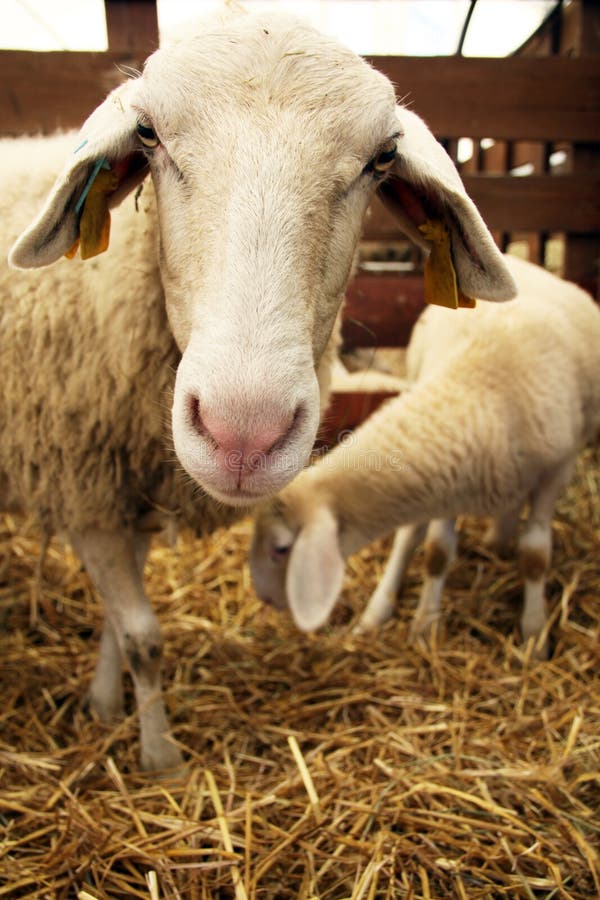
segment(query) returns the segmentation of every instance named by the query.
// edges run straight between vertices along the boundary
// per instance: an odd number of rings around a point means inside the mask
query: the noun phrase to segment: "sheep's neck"
[[[481,400],[474,391],[472,398],[458,398],[450,391],[440,391],[439,384],[426,398],[417,399],[416,392],[375,415],[352,437],[347,445],[340,445],[320,464],[311,471],[315,492],[331,506],[340,524],[340,545],[345,556],[401,525],[455,516],[460,512],[486,513],[493,511],[499,491],[505,490],[496,482],[493,455],[481,449],[489,443],[481,433],[486,427],[480,414]],[[501,434],[495,436],[495,453],[502,440]]]

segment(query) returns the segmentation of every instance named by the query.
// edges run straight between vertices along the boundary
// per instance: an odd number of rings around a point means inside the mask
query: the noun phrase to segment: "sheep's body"
[[[91,694],[96,708],[107,717],[122,710],[121,662],[130,665],[140,712],[142,760],[146,767],[163,767],[180,759],[169,737],[160,686],[161,633],[140,582],[148,531],[176,509],[178,518],[205,530],[234,516],[199,494],[173,464],[171,437],[181,465],[200,486],[225,504],[251,505],[289,482],[308,458],[326,397],[336,322],[366,206],[384,176],[389,174],[393,203],[405,231],[427,248],[419,227],[430,216],[450,235],[460,290],[503,301],[515,293],[512,279],[447,155],[415,114],[396,105],[392,84],[357,56],[291,16],[239,14],[151,55],[142,74],[114,90],[86,121],[78,135],[1,144],[2,242],[6,249],[24,227],[9,256],[12,265],[23,270],[59,263],[45,274],[1,271],[3,407],[0,416],[0,485],[6,505],[33,509],[47,528],[66,531],[105,601],[106,619]],[[109,253],[95,257],[106,245],[106,211],[114,209]],[[144,187],[138,210],[132,193],[149,171],[153,185]],[[78,240],[87,262],[63,260]],[[172,430],[164,425],[170,405]]]
[[[156,260],[152,188],[147,184],[136,210],[132,197],[113,216],[112,235],[115,251],[90,263],[64,260],[53,269],[16,273],[3,264],[0,268],[1,315],[0,338],[4,397],[0,406],[0,480],[4,505],[34,511],[48,530],[70,532],[93,527],[106,530],[144,527],[145,517],[159,523],[158,509],[177,510],[184,506],[189,523],[202,528],[230,520],[234,512],[202,496],[197,487],[194,494],[191,480],[177,470],[168,429],[168,411],[179,354],[168,326]],[[74,134],[47,139],[0,141],[0,190],[9,207],[19,207],[9,242],[17,237],[17,226],[33,214],[51,185],[57,168],[77,140]],[[139,302],[132,300],[132,281],[145,309],[141,319]],[[122,275],[117,280],[109,277],[116,268]],[[27,191],[23,190],[23,173],[27,173]],[[100,291],[98,285],[109,284],[110,290]]]
[[[570,476],[577,449],[594,435],[600,423],[600,312],[586,293],[519,259],[508,262],[519,289],[517,300],[501,306],[480,303],[475,311],[429,308],[416,327],[408,355],[408,375],[417,381],[413,389],[379,409],[354,435],[348,445],[340,445],[319,464],[304,472],[259,518],[253,553],[259,593],[273,594],[280,603],[285,590],[299,624],[311,627],[323,621],[339,587],[339,566],[332,548],[321,569],[331,573],[331,592],[323,586],[311,605],[306,593],[295,582],[312,569],[307,558],[336,522],[334,538],[342,558],[398,525],[408,526],[398,536],[389,571],[363,617],[363,626],[380,622],[391,613],[391,597],[423,524],[435,520],[428,536],[429,574],[439,579],[419,608],[414,630],[425,628],[437,612],[443,578],[455,547],[451,520],[462,512],[495,517],[498,537],[504,537],[517,522],[520,510],[529,499],[532,508],[519,546],[526,585],[523,631],[537,636],[544,626],[543,579],[550,553],[550,523],[555,500]],[[292,549],[286,573],[270,571],[266,555],[279,540],[280,557],[287,542]]]

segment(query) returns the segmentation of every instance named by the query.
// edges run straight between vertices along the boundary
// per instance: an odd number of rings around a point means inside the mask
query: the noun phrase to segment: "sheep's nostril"
[[[191,426],[198,431],[201,426],[201,421],[199,409],[199,402],[197,397],[190,395],[188,398],[188,410]]]
[[[269,449],[269,452],[278,451],[282,450],[298,429],[303,421],[306,414],[303,404],[299,404],[296,408],[289,422],[288,427],[277,439]]]
[[[192,429],[196,432],[203,438],[207,440],[217,449],[218,444],[204,424],[200,410],[200,406],[198,397],[194,395],[189,395],[187,402],[188,410],[188,419]]]

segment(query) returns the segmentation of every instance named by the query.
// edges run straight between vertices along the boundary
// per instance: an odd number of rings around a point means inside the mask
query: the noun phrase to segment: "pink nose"
[[[292,431],[296,421],[297,415],[275,416],[270,420],[250,429],[241,429],[235,424],[220,418],[218,413],[209,410],[200,412],[199,401],[195,398],[190,398],[190,406],[192,425],[202,438],[210,442],[216,452],[216,458],[220,468],[229,472],[244,474],[257,470]]]

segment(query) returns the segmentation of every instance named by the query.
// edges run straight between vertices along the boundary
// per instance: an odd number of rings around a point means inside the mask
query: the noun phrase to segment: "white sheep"
[[[551,523],[555,501],[570,479],[578,450],[600,427],[600,310],[584,291],[523,260],[506,259],[519,289],[517,299],[504,305],[480,303],[475,310],[452,311],[430,306],[416,325],[408,354],[408,373],[416,382],[411,390],[383,406],[345,442],[304,472],[259,512],[251,553],[251,568],[258,595],[281,608],[288,605],[299,628],[311,630],[325,624],[341,589],[345,557],[400,525],[386,570],[359,624],[359,631],[388,619],[409,557],[428,525],[425,557],[428,574],[413,623],[413,634],[423,633],[438,616],[445,573],[455,553],[454,519],[461,512],[495,517],[490,537],[504,544],[516,530],[522,508],[529,502],[528,519],[519,540],[520,563],[525,587],[521,627],[524,639],[535,637],[537,655],[546,655],[544,584],[551,553]]]
[[[1,269],[3,399],[0,416],[0,483],[7,506],[35,511],[48,531],[66,531],[106,604],[106,620],[91,696],[101,715],[112,716],[122,709],[121,664],[126,661],[132,672],[141,721],[141,757],[146,769],[178,763],[180,754],[169,737],[160,684],[161,634],[140,580],[149,531],[170,515],[206,530],[235,514],[221,504],[249,505],[281,488],[301,469],[310,452],[326,397],[335,325],[366,205],[385,176],[402,227],[425,247],[433,246],[418,229],[432,220],[448,229],[459,291],[501,300],[515,294],[512,279],[446,154],[415,114],[396,106],[392,84],[357,56],[295,19],[278,15],[239,15],[150,56],[142,75],[114,90],[75,135],[0,142],[2,238],[7,247],[16,239],[8,261],[19,270],[45,266],[80,248],[87,261],[67,259],[45,272]],[[191,480],[175,474],[170,442]],[[172,434],[165,422],[167,406],[171,407]],[[137,196],[147,170],[153,178]],[[220,502],[201,496],[198,485]],[[42,210],[18,240],[17,234]]]

